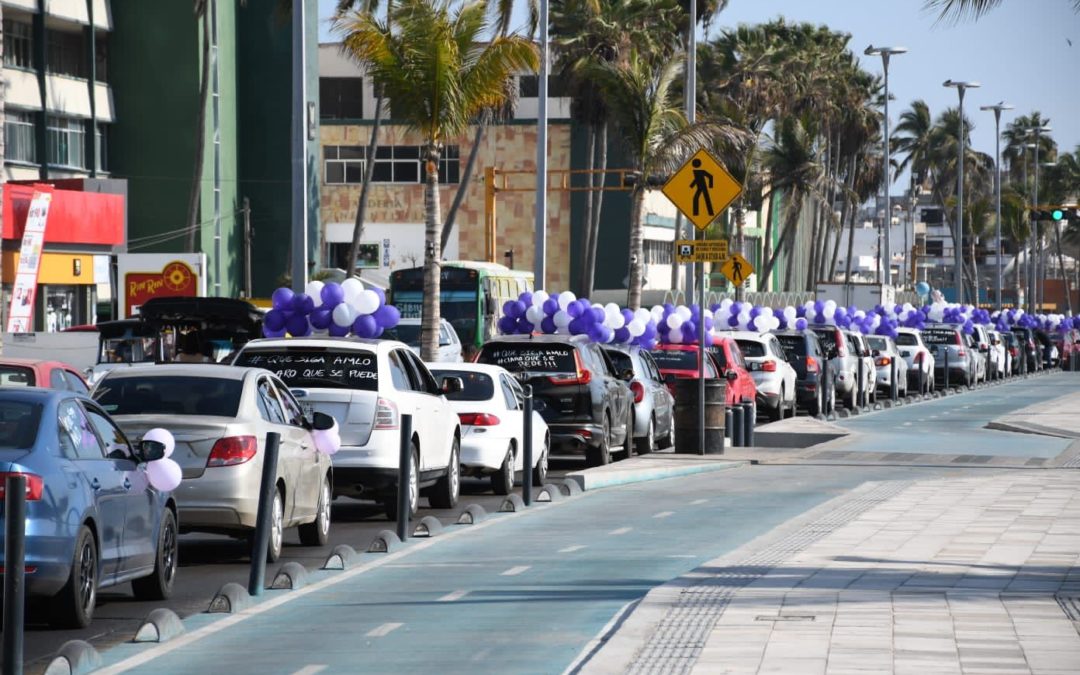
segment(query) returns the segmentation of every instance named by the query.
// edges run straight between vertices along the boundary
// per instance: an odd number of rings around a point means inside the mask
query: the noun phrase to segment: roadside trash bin
[[[699,437],[698,422],[698,399],[699,379],[678,379],[675,384],[676,392],[675,423],[677,444],[681,452],[695,454],[722,454],[724,450],[726,381],[721,379],[705,379],[704,418],[704,438]]]

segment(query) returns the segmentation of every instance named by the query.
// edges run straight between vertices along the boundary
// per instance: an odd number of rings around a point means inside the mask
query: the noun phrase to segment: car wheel
[[[650,418],[645,437],[641,441],[638,445],[638,454],[642,455],[651,453],[655,451],[655,418],[651,417]]]
[[[661,449],[667,449],[675,447],[675,430],[674,419],[672,415],[669,415],[668,426],[668,432],[666,436],[659,441],[658,446]]]
[[[160,526],[154,571],[148,576],[136,579],[131,582],[134,594],[139,600],[163,600],[170,597],[177,567],[178,555],[178,543],[176,521],[172,511],[166,508],[163,513]]]
[[[498,495],[508,495],[513,490],[515,474],[515,464],[514,447],[512,443],[508,446],[506,455],[498,471],[490,475],[490,479],[493,492]]]
[[[410,467],[410,473],[408,482],[409,496],[409,505],[410,517],[415,516],[418,510],[419,500],[418,465],[418,449],[414,441],[412,445],[412,461]],[[384,511],[390,521],[396,521],[398,518],[398,506],[396,488],[393,493],[382,501]]]
[[[331,506],[332,496],[329,475],[325,475],[321,485],[315,520],[310,523],[299,525],[298,532],[301,543],[306,546],[324,546],[328,543],[331,518]]]
[[[284,499],[280,487],[275,490],[272,506],[271,523],[267,554],[267,562],[276,562],[280,557],[283,549],[284,509]]]
[[[98,556],[96,543],[92,531],[84,524],[80,529],[76,541],[75,551],[67,582],[51,604],[50,624],[58,628],[84,628],[90,624],[96,604],[96,596],[98,573]]]
[[[630,459],[634,453],[634,439],[633,435],[634,425],[634,412],[631,406],[628,414],[628,418],[626,422],[626,431],[622,449],[623,459]]]
[[[816,417],[824,412],[825,408],[824,403],[824,395],[819,386],[814,400],[807,406],[808,415],[812,417]]]
[[[550,442],[548,438],[545,438],[544,446],[534,468],[532,469],[533,485],[538,488],[543,486],[546,481],[548,470],[548,464],[549,448]]]
[[[429,495],[429,502],[433,508],[444,509],[453,508],[459,501],[460,489],[459,440],[455,437],[453,443],[445,475],[437,481]]]
[[[605,414],[603,430],[601,436],[600,445],[597,447],[588,447],[586,451],[586,458],[588,466],[602,466],[610,463],[610,450],[611,428],[610,419]]]

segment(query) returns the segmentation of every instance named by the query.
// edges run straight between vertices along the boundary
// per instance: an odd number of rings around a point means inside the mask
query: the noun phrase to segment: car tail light
[[[960,357],[966,357],[966,351],[962,349],[957,350],[957,356]]]
[[[775,362],[771,361],[765,361],[760,364],[761,370],[765,372],[776,372],[777,366]]]
[[[645,392],[644,387],[640,382],[636,380],[630,383],[630,389],[633,394],[635,403],[639,403],[643,400]]]
[[[1010,356],[1014,357],[1018,355],[1018,349],[1015,347],[1010,347],[1009,350]]]
[[[890,357],[886,356],[882,356],[875,359],[875,363],[878,367],[890,365],[892,361]]]
[[[812,356],[806,356],[806,368],[808,372],[813,373],[819,372],[819,366],[818,362],[816,358]]]
[[[591,371],[583,367],[579,353],[575,350],[574,354],[576,373],[568,374],[553,375],[548,377],[549,381],[554,385],[562,386],[567,385],[583,385],[588,384],[591,380]]]
[[[499,418],[494,415],[486,413],[459,413],[458,416],[461,424],[471,426],[494,426],[500,424]]]
[[[42,498],[44,481],[42,477],[35,474],[20,472],[0,472],[0,500],[6,499],[6,481],[9,476],[25,476],[26,482],[25,497],[26,501],[37,501]]]
[[[926,352],[917,352],[914,358],[914,362],[920,364],[925,360]]]
[[[25,574],[31,574],[36,573],[38,567],[31,565],[25,565],[24,570]],[[0,576],[6,572],[6,568],[4,565],[0,565]]]
[[[238,465],[249,461],[257,453],[257,440],[255,436],[234,436],[222,438],[215,442],[207,462],[207,467],[217,467]]]
[[[398,411],[396,406],[393,402],[383,398],[378,398],[376,406],[374,430],[389,430],[398,429]]]

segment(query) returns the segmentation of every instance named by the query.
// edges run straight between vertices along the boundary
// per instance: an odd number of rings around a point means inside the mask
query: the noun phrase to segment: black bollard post
[[[27,475],[14,473],[7,476],[5,484],[5,530],[4,557],[5,569],[3,589],[3,637],[2,650],[4,675],[21,675],[23,671],[23,655],[25,580],[25,536]]]
[[[944,349],[944,389],[947,394],[949,387],[949,350],[947,346]]]
[[[733,446],[733,416],[730,408],[725,408],[725,433],[729,446]]]
[[[403,542],[407,541],[411,509],[411,492],[410,488],[411,476],[413,470],[412,463],[411,441],[412,433],[412,414],[402,414],[399,447],[399,467],[397,493],[396,497],[398,506],[397,515],[397,536]]]
[[[280,434],[276,432],[268,432],[266,439],[263,460],[258,507],[249,578],[248,591],[251,596],[262,595],[265,583],[265,571],[271,527],[273,496],[276,491],[276,472],[279,452]]]
[[[825,417],[834,412],[832,409],[832,402],[830,398],[830,392],[833,385],[831,378],[829,376],[829,359],[823,359],[820,374],[820,378],[819,387],[822,391],[822,405],[818,413]]]
[[[531,385],[524,385],[523,415],[523,473],[522,477],[523,489],[523,501],[526,506],[531,505],[533,484],[532,466],[533,458],[532,435],[533,422],[532,418],[533,408],[533,394]]]
[[[756,422],[755,407],[754,402],[744,402],[742,405],[744,410],[743,417],[744,424],[743,437],[743,443],[745,447],[754,447],[754,430]]]
[[[900,372],[895,357],[891,357],[890,391],[890,399],[895,402],[898,398],[898,379]]]
[[[732,418],[732,447],[743,447],[743,442],[744,423],[743,420],[743,407],[739,404],[735,404],[729,408]]]

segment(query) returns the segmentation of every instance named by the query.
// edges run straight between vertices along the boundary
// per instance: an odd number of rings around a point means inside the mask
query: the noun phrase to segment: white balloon
[[[683,322],[683,318],[677,313],[672,313],[666,318],[666,323],[670,329],[675,330],[679,329]]]
[[[721,309],[726,309],[732,306],[733,302],[730,298],[726,298],[721,301],[720,306]]]
[[[626,326],[631,336],[636,337],[642,335],[645,331],[646,323],[641,321],[636,317]]]
[[[564,310],[558,310],[553,317],[553,321],[558,328],[565,328],[573,320],[572,316]]]
[[[570,291],[562,291],[558,297],[559,309],[565,311],[569,305],[577,299],[574,293]]]
[[[164,455],[162,455],[166,458],[170,457],[174,450],[175,446],[175,440],[172,434],[167,430],[163,428],[152,428],[143,435],[142,440],[147,440],[160,442],[165,446]]]
[[[625,326],[625,318],[621,313],[617,312],[615,313],[606,315],[605,325],[606,325],[614,330],[617,330]]]
[[[640,321],[644,324],[648,323],[649,320],[651,320],[652,316],[651,312],[647,309],[643,308],[639,308],[634,311],[634,319]]]
[[[830,299],[825,302],[824,307],[827,311],[831,308],[834,312],[837,305],[835,301]]]
[[[797,311],[795,307],[791,306],[788,306],[783,309],[783,314],[789,323],[793,322],[797,317]]]
[[[335,307],[332,313],[332,319],[334,323],[340,327],[350,327],[357,317],[357,312],[352,305],[344,302]]]
[[[538,290],[533,293],[532,299],[532,303],[534,306],[541,307],[546,301],[550,296],[546,291],[542,290]]]
[[[620,314],[620,307],[616,303],[610,302],[603,306],[605,314]]]
[[[826,305],[823,311],[823,315],[826,321],[831,321],[834,317],[836,309],[835,303],[832,305],[826,304]]]
[[[744,310],[738,314],[738,324],[741,329],[746,329],[751,318],[748,310]]]
[[[168,457],[150,462],[146,466],[146,473],[150,483],[154,488],[162,492],[168,492],[173,490],[178,487],[182,480],[182,470],[178,463]]]
[[[344,295],[344,301],[349,304],[353,304],[358,296],[364,289],[363,284],[356,278],[350,277],[342,282],[341,285]]]
[[[324,282],[317,280],[312,280],[305,287],[305,293],[313,299],[315,308],[321,306],[323,303],[321,296],[321,292],[324,286]]]
[[[352,304],[359,314],[372,314],[379,308],[380,302],[379,297],[373,290],[362,290]]]
[[[670,343],[677,344],[682,343],[682,334],[681,330],[671,330],[668,334],[668,340]],[[674,314],[670,316],[675,316]]]
[[[534,305],[526,309],[526,319],[533,323],[538,324],[544,319],[544,313],[541,307]]]
[[[692,310],[688,307],[684,305],[681,305],[676,308],[675,313],[679,315],[682,318],[683,322],[687,321],[691,319],[693,315]]]
[[[769,307],[762,307],[759,316],[768,318],[772,318],[774,314],[773,309]]]
[[[726,328],[731,317],[731,313],[729,308],[721,308],[717,313],[715,317],[715,323],[722,324]]]

